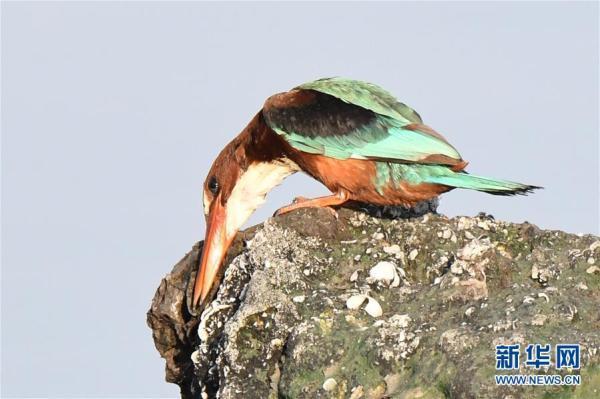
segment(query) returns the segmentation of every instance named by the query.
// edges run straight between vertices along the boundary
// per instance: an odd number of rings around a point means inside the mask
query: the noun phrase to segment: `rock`
[[[581,343],[582,385],[568,390],[578,397],[593,397],[592,386],[600,380],[600,313],[600,270],[587,259],[600,257],[598,237],[541,230],[529,223],[515,224],[498,221],[488,216],[448,218],[433,214],[406,219],[383,219],[350,209],[339,209],[338,220],[323,210],[307,209],[272,219],[239,234],[226,259],[226,271],[212,301],[202,309],[191,309],[190,298],[201,249],[197,244],[161,282],[147,316],[158,351],[166,360],[166,380],[180,385],[182,398],[305,398],[326,397],[377,398],[386,397],[533,398],[565,396],[564,387],[504,387],[495,385],[494,344],[520,343],[522,348],[531,343]],[[369,273],[389,258],[395,274],[401,276],[402,283],[395,287],[389,265]]]
[[[460,327],[462,328],[450,329],[442,333],[439,342],[442,351],[450,354],[457,355],[472,348],[476,345],[479,338],[476,334],[473,334],[470,330]]]

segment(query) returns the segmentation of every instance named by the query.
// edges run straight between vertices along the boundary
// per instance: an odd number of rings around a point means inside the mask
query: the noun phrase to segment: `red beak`
[[[211,290],[228,249],[235,235],[235,231],[233,234],[226,232],[226,209],[221,203],[220,196],[214,199],[213,204],[208,220],[206,235],[204,242],[202,257],[200,267],[196,278],[193,295],[193,305],[195,306],[199,300],[203,302]]]

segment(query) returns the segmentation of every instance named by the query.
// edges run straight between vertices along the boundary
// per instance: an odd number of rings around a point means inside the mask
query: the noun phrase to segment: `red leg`
[[[348,193],[344,191],[339,191],[338,193],[328,196],[320,197],[312,199],[308,199],[301,197],[297,197],[292,204],[283,207],[277,210],[274,214],[274,216],[279,216],[297,209],[310,207],[325,208],[329,210],[337,217],[337,212],[331,207],[340,205],[348,201],[349,197]]]

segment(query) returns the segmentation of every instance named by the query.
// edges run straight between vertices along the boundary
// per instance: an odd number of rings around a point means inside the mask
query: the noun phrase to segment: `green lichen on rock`
[[[541,230],[529,223],[517,224],[498,221],[487,215],[450,218],[432,213],[409,219],[383,219],[342,208],[337,219],[322,210],[309,209],[272,219],[244,234],[244,245],[237,245],[215,298],[201,315],[195,315],[180,293],[189,291],[188,283],[169,283],[172,295],[165,293],[165,283],[149,314],[149,320],[169,320],[168,324],[154,322],[155,337],[171,337],[178,328],[178,319],[188,328],[195,319],[198,336],[162,342],[159,349],[165,356],[176,352],[182,363],[193,359],[193,367],[185,368],[172,358],[168,364],[171,380],[181,381],[183,397],[266,398],[583,398],[600,396],[600,246],[599,237]],[[525,387],[495,385],[495,344],[581,343],[581,371],[582,384],[577,387]],[[199,252],[187,256],[175,269],[180,279],[186,267],[193,278]],[[566,374],[551,367],[548,371],[520,368],[523,374]],[[167,306],[169,298],[178,298],[172,314],[173,308]],[[376,273],[372,269],[382,261]]]

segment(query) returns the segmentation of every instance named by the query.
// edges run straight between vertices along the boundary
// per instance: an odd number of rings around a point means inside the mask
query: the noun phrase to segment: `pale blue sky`
[[[90,3],[2,3],[2,396],[122,396],[177,396],[177,387],[163,382],[163,363],[154,348],[144,317],[159,280],[204,233],[200,187],[214,157],[247,123],[269,95],[319,77],[338,75],[379,83],[420,112],[426,122],[447,137],[470,162],[470,172],[547,187],[533,196],[509,198],[456,190],[442,198],[440,211],[449,215],[488,213],[513,222],[531,221],[543,228],[598,233],[598,3],[336,3],[332,4]],[[325,193],[324,187],[298,174],[279,187],[250,222],[256,224],[296,196]]]

